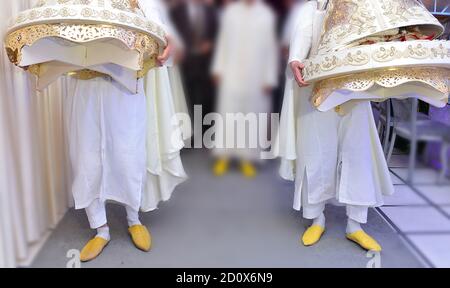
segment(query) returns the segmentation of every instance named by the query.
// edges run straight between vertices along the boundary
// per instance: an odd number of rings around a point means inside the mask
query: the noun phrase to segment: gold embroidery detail
[[[436,38],[443,32],[443,28],[439,21],[420,4],[415,0],[330,0],[324,22],[324,29],[318,50],[318,54],[323,54],[327,52],[340,49],[351,43],[367,36],[397,28],[411,26],[427,26],[427,35],[435,34]]]
[[[37,21],[41,22],[46,21],[53,21],[57,20],[61,23],[65,21],[90,21],[105,22],[102,24],[113,24],[114,22],[125,25],[130,25],[143,30],[158,37],[163,41],[165,38],[165,33],[162,28],[139,14],[135,13],[138,9],[136,1],[121,0],[111,1],[112,8],[108,9],[102,5],[100,0],[98,6],[89,6],[91,0],[58,0],[59,4],[71,2],[72,6],[68,5],[58,5],[46,6],[45,1],[39,3],[35,8],[21,12],[16,18],[11,28],[13,30],[19,26],[40,24]]]
[[[372,60],[379,63],[386,63],[386,67],[391,62],[398,60],[405,59],[425,60],[426,59],[434,60],[439,59],[445,59],[450,60],[450,41],[427,41],[423,43],[411,43],[406,46],[400,45],[406,48],[401,49],[394,44],[393,45],[386,43],[373,50],[374,45],[366,46],[362,46],[352,49],[344,56],[339,56],[339,52],[334,55],[330,53],[325,56],[317,56],[306,61],[304,72],[305,79],[309,81],[319,77],[323,74],[349,65],[349,69],[354,69],[351,67],[362,66],[368,64]],[[316,63],[315,59],[324,59]],[[393,62],[391,66],[396,66]]]
[[[419,82],[430,86],[444,94],[448,94],[450,92],[448,84],[449,70],[441,68],[418,67],[420,68],[400,68],[360,73],[328,79],[317,82],[314,88],[313,96],[311,101],[316,108],[320,106],[335,90],[347,90],[355,92],[367,91],[375,85],[378,85],[385,88],[392,88],[411,82]]]
[[[23,46],[31,46],[38,40],[48,37],[54,37],[59,38],[77,43],[84,43],[101,39],[115,39],[120,41],[124,44],[131,50],[137,50],[140,55],[140,65],[144,70],[144,59],[150,58],[159,54],[159,43],[154,39],[148,35],[143,33],[134,31],[117,26],[99,25],[94,24],[90,25],[60,24],[43,24],[22,28],[8,35],[5,44],[8,56],[11,62],[17,65],[20,63],[22,55],[21,53]]]
[[[105,78],[103,77],[111,78],[109,75],[99,72],[87,69],[83,69],[83,70],[76,71],[68,73],[67,74],[67,75],[79,80],[89,80],[97,78]]]
[[[156,57],[157,56],[154,56],[152,57],[146,61],[145,61],[143,69],[138,72],[137,77],[139,78],[143,78],[148,72],[149,71],[154,68],[158,66],[157,64]]]

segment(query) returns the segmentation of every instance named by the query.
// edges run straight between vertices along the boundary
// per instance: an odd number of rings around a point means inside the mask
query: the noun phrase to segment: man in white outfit
[[[316,244],[325,232],[326,222],[324,211],[327,203],[334,202],[346,206],[348,219],[347,228],[347,238],[368,250],[381,251],[381,246],[360,227],[367,222],[368,208],[383,205],[383,195],[393,194],[393,187],[388,169],[377,134],[370,103],[366,102],[357,103],[347,114],[342,115],[336,111],[320,112],[314,108],[310,102],[312,88],[303,80],[302,71],[304,62],[310,53],[314,53],[321,34],[322,24],[316,19],[324,9],[327,1],[308,1],[297,11],[296,27],[293,32],[290,49],[289,66],[291,71],[287,81],[282,115],[280,136],[282,164],[281,173],[284,178],[297,181],[294,205],[295,210],[303,209],[304,218],[314,220],[303,236],[302,241],[304,245],[309,246]]]
[[[271,113],[271,91],[277,85],[278,77],[278,51],[276,35],[276,17],[268,5],[261,0],[241,0],[227,5],[223,14],[213,62],[212,73],[218,86],[218,113],[225,119],[227,114],[236,115],[240,113],[246,115],[250,113]],[[243,148],[218,147],[215,151],[215,155],[219,158],[214,167],[214,173],[218,176],[222,176],[228,171],[230,158],[238,158],[241,162],[241,171],[247,177],[255,177],[256,170],[252,163],[259,159],[261,151],[257,149]],[[218,129],[217,133],[223,141],[223,146],[236,136],[232,134],[232,127],[224,127],[224,129]],[[236,135],[248,140],[250,133],[243,132],[247,135]],[[260,131],[264,131],[265,123],[260,123]]]
[[[147,200],[148,209],[156,209],[151,205],[156,205],[158,201],[168,199],[160,195],[150,196],[144,194],[150,186],[147,182],[147,108],[144,84],[144,79],[139,79],[137,93],[132,93],[108,76],[100,75],[95,75],[86,80],[82,77],[69,82],[71,94],[66,100],[67,128],[69,140],[70,157],[73,169],[74,179],[72,188],[76,209],[85,209],[91,228],[97,230],[97,235],[84,248],[81,253],[81,260],[85,262],[92,260],[99,256],[110,240],[110,236],[106,212],[105,203],[111,201],[126,206],[129,231],[133,242],[138,249],[145,251],[149,251],[151,247],[151,237],[146,227],[142,225],[139,219],[139,212],[143,200]],[[161,12],[159,0],[146,0],[144,1],[130,1],[131,5],[142,4],[147,17],[163,26],[163,16]],[[168,59],[172,50],[172,38],[168,37],[168,44],[162,54],[157,60],[159,65],[163,65]],[[182,179],[185,175],[179,175]]]

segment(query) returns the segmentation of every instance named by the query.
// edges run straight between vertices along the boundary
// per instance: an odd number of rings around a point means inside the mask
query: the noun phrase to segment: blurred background
[[[10,64],[3,49],[0,50],[0,267],[57,266],[64,262],[66,250],[80,247],[85,239],[80,237],[78,246],[73,247],[64,231],[78,231],[87,227],[81,214],[71,210],[70,175],[63,123],[61,95],[66,92],[64,78],[41,93],[35,92],[30,77]],[[203,113],[232,111],[280,113],[284,86],[284,75],[295,10],[302,1],[288,0],[254,1],[259,9],[245,9],[228,13],[233,0],[166,0],[170,18],[186,48],[178,58],[189,106],[202,105]],[[439,110],[417,100],[403,100],[374,104],[374,115],[396,187],[396,194],[386,201],[387,206],[375,210],[372,215],[399,241],[390,253],[401,247],[415,259],[406,262],[390,257],[388,265],[401,266],[450,267],[450,149],[450,105]],[[256,165],[257,177],[244,183],[239,174],[233,173],[223,180],[216,179],[212,172],[214,162],[208,151],[186,150],[183,156],[191,181],[179,187],[174,200],[162,208],[175,213],[160,212],[159,219],[183,215],[183,204],[191,212],[215,202],[223,213],[218,216],[217,223],[233,219],[233,213],[254,211],[248,206],[259,205],[272,211],[280,222],[284,222],[276,213],[286,216],[288,225],[274,236],[297,238],[301,230],[295,221],[300,222],[300,215],[291,211],[293,184],[281,181],[277,176],[278,169],[276,160]],[[211,262],[212,266],[242,265],[259,266],[302,266],[292,258],[296,253],[284,253],[278,246],[276,256],[260,259],[254,255],[261,262]],[[3,40],[9,17],[32,6],[35,0],[8,0],[0,2],[0,31]],[[438,17],[448,29],[443,38],[449,39],[450,0],[423,0],[424,5]],[[249,83],[255,84],[244,92],[252,96],[249,103],[223,99],[224,89],[240,90]],[[203,226],[204,230],[196,230],[197,236],[206,230],[212,233],[202,237],[218,240],[222,233]],[[222,50],[234,50],[233,58],[240,66],[228,65]],[[160,266],[193,265],[197,262],[170,262],[168,255]],[[147,219],[156,227],[170,227],[170,221],[155,222],[154,216]],[[231,86],[224,82],[226,72],[236,79]],[[210,216],[185,214],[191,217],[206,218]],[[243,211],[234,206],[239,201]],[[246,231],[249,227],[243,226],[238,231]],[[268,220],[268,225],[279,225]],[[132,266],[139,262],[127,262]],[[233,48],[237,42],[240,48]],[[176,238],[181,235],[167,235]]]

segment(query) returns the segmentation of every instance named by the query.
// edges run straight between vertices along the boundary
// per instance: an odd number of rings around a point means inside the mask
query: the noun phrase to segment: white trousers
[[[346,211],[347,217],[361,224],[366,224],[368,216],[368,207],[362,206],[346,205]],[[325,210],[327,202],[325,202],[318,204],[312,204],[304,203],[303,210],[303,218],[313,220],[318,218]]]
[[[91,229],[97,229],[104,226],[108,223],[107,219],[105,202],[103,202],[97,199],[92,202],[90,206],[85,209]],[[128,221],[139,222],[139,211],[132,208],[133,207],[126,206],[127,216]]]
[[[107,219],[105,202],[103,202],[98,199],[97,199],[92,202],[90,206],[89,206],[85,209],[91,229],[97,229],[107,224]]]
[[[307,183],[303,186],[302,199],[302,205],[303,217],[306,219],[313,220],[318,218],[325,211],[326,205],[331,201],[325,201],[318,203],[312,203],[308,200],[307,189]],[[363,224],[367,224],[368,212],[369,206],[361,206],[345,204],[347,217],[357,222]]]
[[[72,188],[76,209],[84,209],[92,205],[95,207],[107,201],[113,201],[139,210],[146,177],[146,148],[147,120],[146,99],[142,80],[139,84],[139,94],[131,93],[116,82],[106,77],[89,80],[80,80],[70,79],[71,92],[65,102],[68,139],[70,151],[70,155],[74,179]]]

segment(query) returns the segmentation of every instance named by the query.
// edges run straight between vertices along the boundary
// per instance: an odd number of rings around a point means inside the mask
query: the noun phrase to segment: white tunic
[[[265,87],[275,87],[278,79],[278,53],[276,35],[276,21],[273,13],[268,6],[261,1],[249,5],[242,0],[229,5],[224,12],[213,62],[212,73],[220,77],[221,81],[219,89],[218,102],[218,111],[223,117],[227,113],[266,113],[271,111],[271,97],[263,92]],[[239,156],[259,155],[259,154],[241,149]],[[221,152],[234,154],[239,151],[221,151]],[[216,131],[222,135],[223,131]]]
[[[176,113],[188,113],[177,67],[160,67],[150,71],[146,78],[139,80],[138,94],[132,94],[117,83],[107,78],[98,78],[91,80],[81,80],[69,79],[70,92],[66,104],[66,119],[71,159],[74,177],[73,192],[76,208],[81,209],[88,207],[94,200],[98,199],[103,202],[110,200],[129,206],[135,210],[150,211],[157,209],[159,202],[169,200],[175,187],[187,179],[181,160],[180,151],[184,145],[183,141],[188,135],[182,135]],[[147,18],[160,23],[167,31],[172,31],[163,3],[158,0],[146,0],[139,3]]]
[[[316,204],[334,199],[343,204],[373,207],[383,205],[383,195],[389,195],[393,193],[393,186],[377,133],[369,101],[360,103],[344,116],[340,116],[334,111],[320,112],[313,108],[309,100],[312,94],[312,87],[299,88],[290,72],[288,75],[280,129],[280,155],[282,159],[281,174],[283,178],[296,181],[296,188],[294,208],[298,210],[302,207],[302,191],[309,193],[305,198],[311,204]],[[318,12],[316,1],[311,1],[304,4],[298,12],[298,20],[297,27],[292,37],[290,61],[298,61],[302,62],[307,58],[310,51],[321,30],[321,26],[315,25],[315,18]],[[308,182],[307,189],[302,189],[304,184]]]
[[[86,209],[94,200],[98,199],[103,202],[110,200],[129,206],[136,210],[140,208],[142,190],[145,182],[147,113],[143,82],[139,81],[139,94],[134,94],[107,76],[90,80],[77,80],[73,78],[69,80],[69,92],[65,101],[65,113],[69,146],[74,179],[72,188],[76,209]]]
[[[292,6],[288,14],[285,22],[283,28],[281,42],[283,46],[284,47],[288,47],[290,44],[293,31],[296,27],[297,19],[298,19],[297,14],[301,7],[302,7],[304,0],[296,0],[294,4]]]

